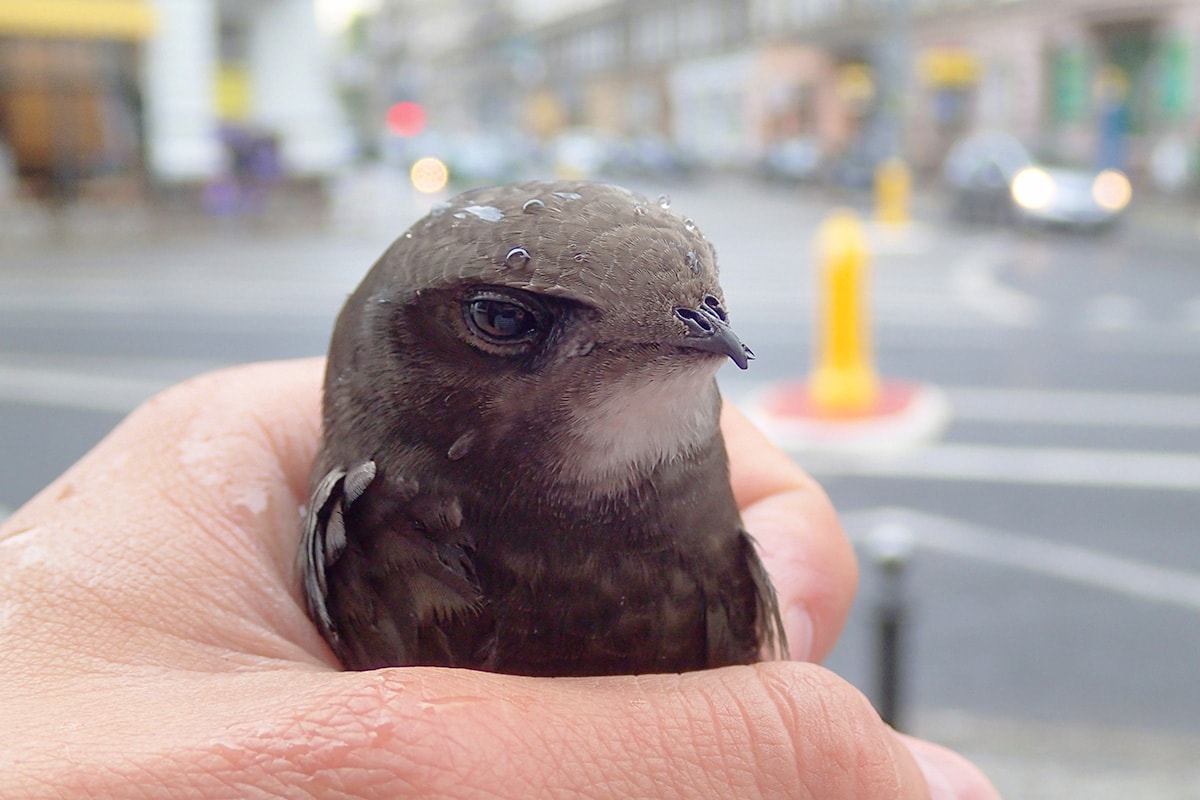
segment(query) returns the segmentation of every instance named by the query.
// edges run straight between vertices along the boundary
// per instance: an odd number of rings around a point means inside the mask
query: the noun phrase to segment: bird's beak
[[[677,343],[686,348],[727,355],[743,370],[748,367],[748,362],[755,357],[753,351],[743,343],[728,323],[726,314],[716,297],[708,296],[698,308],[679,307],[674,309],[674,316],[687,327],[687,335]]]

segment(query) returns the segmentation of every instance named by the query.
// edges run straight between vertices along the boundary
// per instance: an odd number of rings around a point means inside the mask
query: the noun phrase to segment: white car
[[[981,132],[965,138],[952,149],[945,162],[942,174],[955,215],[969,222],[1012,223],[1037,226],[1095,230],[1108,227],[1118,220],[1130,203],[1132,191],[1128,178],[1118,170],[1068,166],[1040,165],[1016,138],[1004,132]]]

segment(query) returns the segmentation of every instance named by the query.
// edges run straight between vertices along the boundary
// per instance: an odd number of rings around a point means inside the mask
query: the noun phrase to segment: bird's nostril
[[[706,295],[703,302],[706,307],[723,322],[728,322],[727,314],[721,304],[719,299],[712,295]]]
[[[674,310],[675,315],[679,319],[688,327],[689,333],[696,335],[711,334],[714,329],[712,323],[700,312],[694,309],[680,307]]]

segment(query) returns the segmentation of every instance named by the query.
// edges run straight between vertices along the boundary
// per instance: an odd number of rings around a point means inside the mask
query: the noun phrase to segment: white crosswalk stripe
[[[838,456],[797,454],[801,464],[819,478],[844,476],[955,482],[971,482],[1193,492],[1200,492],[1200,455],[1141,451],[1080,448],[998,446],[964,443],[943,443],[923,446],[904,453],[881,457]]]
[[[942,388],[949,398],[954,418],[979,421],[1079,426],[1121,426],[1145,428],[1200,428],[1200,396],[1172,394],[1121,392],[1108,393],[1054,390],[993,388],[954,386]]]
[[[903,508],[877,508],[844,514],[843,521],[853,540],[867,543],[872,532],[882,525],[901,525],[917,546],[1095,588],[1138,599],[1174,605],[1195,612],[1200,612],[1200,573],[1164,567],[1091,548],[1051,541],[1014,532],[993,530],[963,521]]]
[[[0,363],[0,402],[125,414],[145,400],[170,384],[170,380],[71,371],[52,367],[34,367]]]

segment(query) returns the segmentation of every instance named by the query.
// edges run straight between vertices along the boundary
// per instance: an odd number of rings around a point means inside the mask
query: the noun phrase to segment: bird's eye
[[[470,308],[471,319],[476,329],[493,339],[508,340],[518,338],[532,331],[536,326],[536,321],[527,310],[515,304],[502,301],[484,299],[472,301]]]
[[[464,306],[465,316],[471,330],[486,341],[495,344],[504,344],[530,341],[542,333],[546,314],[531,301],[493,292],[479,292],[467,298]]]

